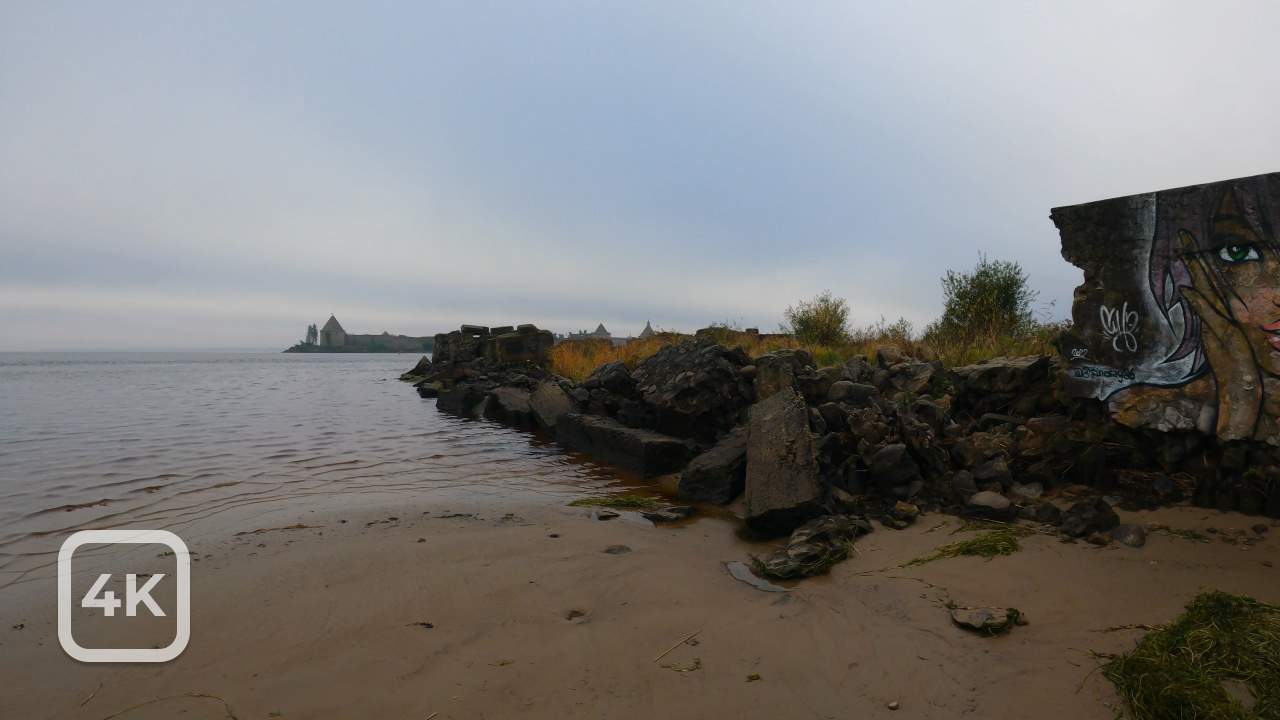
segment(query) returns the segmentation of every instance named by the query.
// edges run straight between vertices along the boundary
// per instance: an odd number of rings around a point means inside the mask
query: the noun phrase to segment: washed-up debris
[[[567,611],[565,615],[565,620],[572,620],[580,617],[584,617],[586,613],[576,609],[572,609]]]
[[[1165,524],[1157,523],[1148,523],[1145,530],[1149,533],[1177,537],[1194,541],[1208,543],[1210,539],[1199,533],[1191,530],[1177,529]],[[1208,532],[1215,532],[1217,531],[1209,528]]]
[[[654,522],[672,522],[685,519],[692,516],[696,512],[695,508],[688,506],[676,506],[653,511],[640,512],[644,518]]]
[[[311,526],[300,523],[291,526],[272,528],[262,528],[252,531],[245,531],[237,533],[233,536],[240,536],[282,530],[318,529],[325,526]]]
[[[501,660],[493,663],[489,663],[489,666],[500,667],[512,664],[516,661],[508,659],[506,660]]]
[[[430,629],[434,628],[433,623],[423,622],[415,622],[408,625],[415,626]]]
[[[624,554],[631,553],[632,549],[624,545],[611,545],[604,550],[603,552],[607,554],[619,555]]]
[[[604,521],[618,518],[620,513],[605,509],[597,511],[593,511],[591,516],[593,520]]]
[[[656,662],[684,643],[686,643],[701,632],[702,632],[702,627],[699,630],[695,631],[654,659],[654,662]]]
[[[989,636],[993,636],[1005,632],[1013,626],[1027,624],[1021,612],[1014,608],[986,608],[952,607],[951,612],[952,619],[958,626],[968,629],[974,630]]]
[[[751,674],[747,676],[747,683],[761,680],[761,676],[758,674]]]
[[[1129,706],[1133,720],[1160,720],[1166,718],[1280,718],[1280,607],[1247,597],[1214,590],[1200,593],[1186,607],[1187,612],[1169,624],[1144,636],[1130,653],[1118,655],[1094,654],[1110,660],[1102,669]],[[1255,703],[1249,710],[1223,686],[1232,682],[1247,685]]]
[[[849,515],[828,515],[809,522],[796,529],[788,540],[787,547],[764,559],[753,557],[753,566],[763,576],[779,579],[803,578],[826,573],[837,563],[847,558],[854,549],[854,542],[858,536],[871,531],[871,525],[861,518]]]
[[[771,583],[754,575],[745,563],[738,561],[724,563],[732,577],[763,591],[770,592],[789,592],[789,589]]]
[[[693,672],[702,668],[701,659],[695,658],[692,664],[683,664],[678,663],[666,664],[659,667],[670,669],[676,672],[683,673]]]
[[[935,560],[963,556],[981,556],[989,560],[999,555],[1009,555],[1022,549],[1018,541],[1035,533],[1032,529],[1012,525],[1002,527],[974,538],[938,547],[934,555],[914,559],[899,567],[911,567],[924,564]]]
[[[575,506],[644,509],[649,510],[658,508],[658,502],[650,498],[631,495],[613,497],[606,497],[584,498],[572,501],[569,505]]]

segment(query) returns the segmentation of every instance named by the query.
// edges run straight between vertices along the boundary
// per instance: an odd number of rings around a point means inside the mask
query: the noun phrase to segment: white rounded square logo
[[[72,658],[84,662],[165,662],[181,654],[190,639],[190,556],[184,542],[172,532],[157,530],[90,530],[75,533],[62,544],[58,559],[58,623],[59,639],[63,648]],[[170,548],[176,558],[176,637],[169,646],[162,648],[83,648],[74,641],[71,624],[73,600],[71,562],[76,549],[85,544],[123,544],[163,544]],[[116,598],[113,591],[102,591],[110,576],[106,574],[99,577],[82,601],[82,606],[102,608],[104,617],[113,617],[116,609],[123,607],[126,615],[134,617],[140,604],[153,615],[164,616],[162,610],[149,594],[163,575],[154,575],[139,589],[135,574],[127,575],[127,592],[124,602]]]

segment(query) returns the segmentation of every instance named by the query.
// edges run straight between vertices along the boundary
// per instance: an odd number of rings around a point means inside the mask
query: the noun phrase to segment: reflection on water
[[[33,576],[33,569],[48,569],[67,534],[82,529],[133,526],[177,531],[199,524],[202,528],[302,501],[310,507],[333,506],[372,496],[413,497],[444,490],[469,496],[552,500],[622,480],[622,473],[587,462],[532,433],[441,413],[396,378],[417,360],[417,356],[148,353],[0,354],[0,588]]]

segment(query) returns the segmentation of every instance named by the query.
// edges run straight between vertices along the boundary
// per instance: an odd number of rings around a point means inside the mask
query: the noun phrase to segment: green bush
[[[833,298],[830,290],[825,290],[810,301],[800,301],[797,307],[788,307],[784,314],[785,321],[780,325],[780,333],[792,335],[802,342],[810,343],[831,347],[844,345],[850,339],[848,326],[849,310],[847,303],[843,298]]]
[[[1038,333],[1041,327],[1030,307],[1038,293],[1029,289],[1027,276],[1016,262],[992,261],[982,254],[977,264],[971,272],[948,271],[942,279],[944,294],[943,316],[927,327],[923,336],[930,343],[951,346],[967,346],[980,343],[989,344],[996,338],[1025,339]]]

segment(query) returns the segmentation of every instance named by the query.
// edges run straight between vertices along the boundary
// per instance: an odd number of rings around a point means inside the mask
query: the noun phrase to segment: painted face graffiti
[[[1211,217],[1207,232],[1200,235],[1183,228],[1177,232],[1182,245],[1179,255],[1190,280],[1178,289],[1199,319],[1201,330],[1199,339],[1217,385],[1219,400],[1218,434],[1225,439],[1251,438],[1259,428],[1266,376],[1280,376],[1280,263],[1274,238],[1263,235],[1270,230],[1270,222],[1251,222],[1241,211],[1233,188],[1227,188]]]

